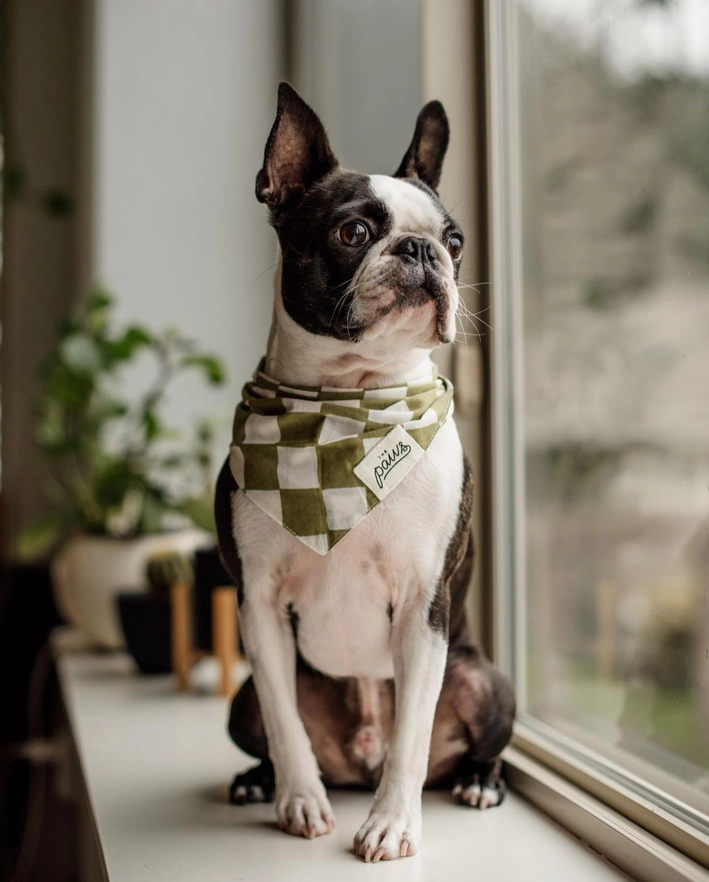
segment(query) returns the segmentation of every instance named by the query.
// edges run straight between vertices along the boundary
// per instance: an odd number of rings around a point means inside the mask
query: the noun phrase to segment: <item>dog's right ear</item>
[[[265,148],[263,168],[259,172],[256,179],[256,198],[269,206],[274,221],[297,205],[310,186],[337,167],[338,163],[331,149],[322,123],[314,112],[288,83],[283,82],[279,85],[277,114]]]

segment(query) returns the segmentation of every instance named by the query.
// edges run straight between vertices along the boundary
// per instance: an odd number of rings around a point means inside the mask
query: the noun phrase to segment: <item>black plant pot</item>
[[[128,649],[141,672],[147,674],[161,674],[170,673],[172,669],[171,648],[171,610],[169,598],[149,594],[123,593],[118,596],[119,613]]]
[[[194,556],[194,588],[193,593],[194,639],[196,648],[203,651],[209,652],[213,651],[212,640],[212,593],[215,588],[233,585],[233,581],[222,565],[217,546],[212,548],[196,549]]]

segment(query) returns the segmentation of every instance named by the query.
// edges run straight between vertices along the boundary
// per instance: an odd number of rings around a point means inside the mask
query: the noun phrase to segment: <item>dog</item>
[[[499,755],[511,737],[515,706],[511,685],[468,637],[464,601],[473,565],[471,522],[473,479],[452,418],[450,383],[436,374],[429,352],[454,338],[463,234],[436,194],[449,137],[448,119],[440,102],[427,103],[418,116],[412,141],[395,175],[363,175],[339,166],[319,118],[286,82],[279,86],[277,114],[256,181],[256,198],[267,205],[280,245],[273,318],[266,356],[236,413],[234,444],[217,482],[215,507],[221,559],[237,585],[243,642],[252,673],[233,700],[228,731],[240,749],[262,761],[232,782],[231,802],[274,801],[280,829],[310,839],[330,832],[336,824],[326,786],[376,787],[372,808],[354,840],[355,854],[374,862],[416,854],[422,841],[422,787],[450,787],[456,802],[482,809],[501,803],[504,793]]]

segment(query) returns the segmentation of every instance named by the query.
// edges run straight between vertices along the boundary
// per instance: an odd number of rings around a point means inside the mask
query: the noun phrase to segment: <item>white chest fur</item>
[[[245,601],[273,604],[285,615],[297,616],[297,642],[300,653],[314,667],[327,675],[384,678],[392,677],[391,619],[403,605],[413,601],[429,603],[435,592],[447,547],[456,525],[461,494],[463,470],[462,448],[452,418],[440,428],[425,455],[409,474],[371,513],[324,556],[316,554],[263,512],[239,490],[233,501],[233,529],[243,568]]]

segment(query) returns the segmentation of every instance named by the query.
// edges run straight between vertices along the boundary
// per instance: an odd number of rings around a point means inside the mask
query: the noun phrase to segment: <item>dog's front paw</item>
[[[421,839],[421,813],[420,804],[416,811],[408,807],[398,811],[389,811],[377,808],[376,803],[366,821],[355,836],[354,845],[355,853],[363,858],[367,862],[377,862],[381,860],[391,860],[416,854],[419,848]]]
[[[335,817],[322,784],[318,780],[317,785],[291,786],[280,789],[276,796],[276,808],[279,828],[291,834],[311,839],[331,832],[335,826]]]

